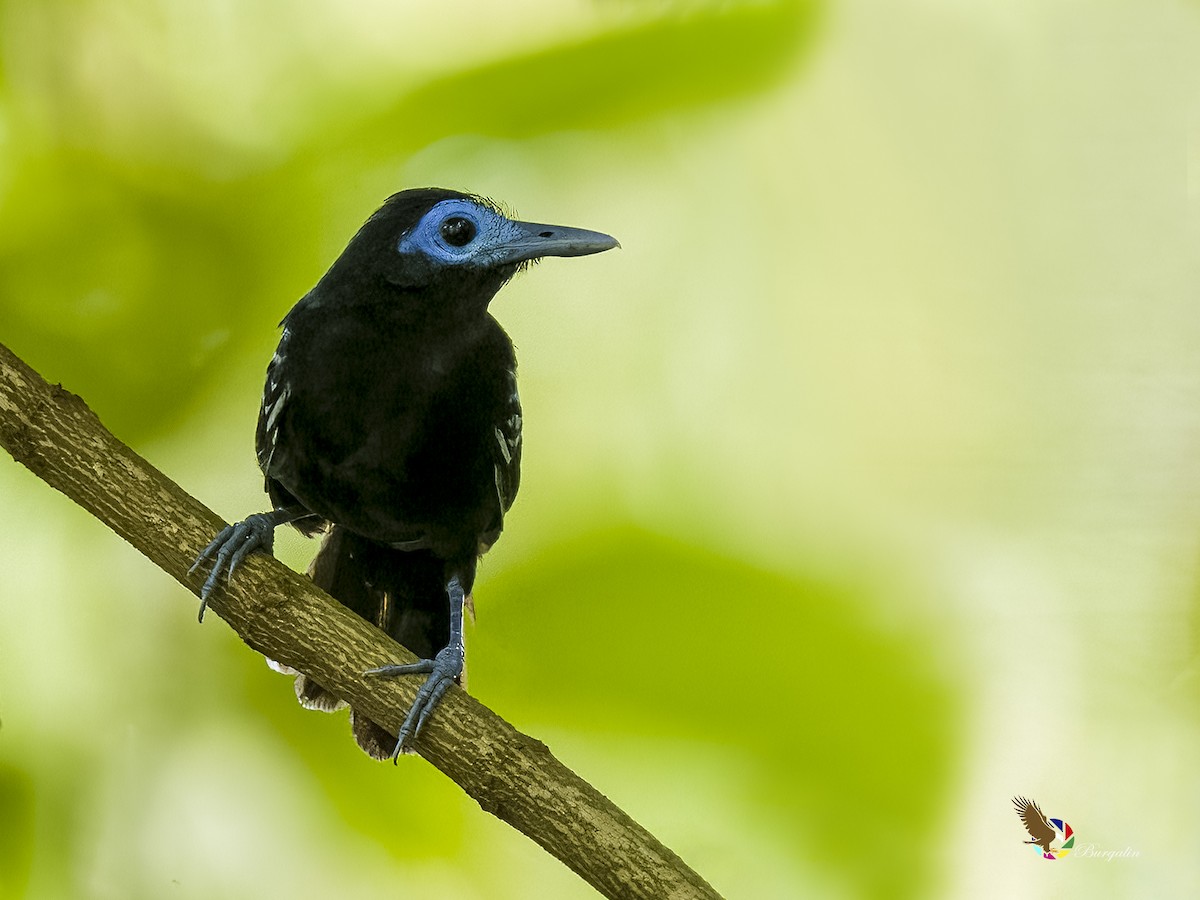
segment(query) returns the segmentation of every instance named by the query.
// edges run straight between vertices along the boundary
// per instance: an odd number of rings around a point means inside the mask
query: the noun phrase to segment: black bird
[[[463,609],[469,603],[479,557],[496,541],[518,489],[522,426],[512,342],[488,310],[490,300],[516,272],[543,256],[581,256],[617,247],[617,240],[602,233],[512,220],[485,198],[429,187],[395,194],[364,224],[326,274],[286,315],[278,348],[269,365],[256,434],[257,457],[273,509],[223,529],[198,557],[192,571],[211,558],[214,565],[202,588],[200,614],[222,576],[230,577],[250,551],[272,551],[274,528],[289,522],[306,535],[328,531],[309,571],[316,584],[423,658],[419,663],[373,668],[372,675],[424,674],[428,676],[395,739],[379,725],[352,712],[353,733],[360,746],[376,759],[394,758],[419,731],[450,684],[461,678],[464,666]],[[343,702],[294,669],[299,700],[309,708],[336,709]]]

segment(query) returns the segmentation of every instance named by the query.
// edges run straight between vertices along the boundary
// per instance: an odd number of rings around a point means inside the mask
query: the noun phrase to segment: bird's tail
[[[369,540],[335,525],[326,536],[308,571],[314,583],[366,620],[370,621],[421,658],[433,658],[449,641],[449,613],[443,562],[425,550],[401,551]],[[378,760],[392,757],[396,736],[365,716],[351,710],[353,737],[364,751]],[[296,675],[297,699],[307,708],[332,711],[345,704],[305,674]]]

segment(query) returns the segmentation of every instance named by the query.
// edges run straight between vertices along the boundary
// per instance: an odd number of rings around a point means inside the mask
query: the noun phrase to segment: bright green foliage
[[[912,886],[924,883],[929,862],[922,845],[934,829],[954,754],[957,697],[927,666],[919,636],[885,636],[863,616],[880,588],[848,575],[844,584],[800,580],[760,570],[717,553],[629,529],[616,529],[547,548],[544,554],[495,578],[484,593],[475,670],[489,700],[501,708],[525,706],[531,716],[608,738],[627,731],[740,748],[755,797],[784,831],[780,838],[864,896],[908,896]]]

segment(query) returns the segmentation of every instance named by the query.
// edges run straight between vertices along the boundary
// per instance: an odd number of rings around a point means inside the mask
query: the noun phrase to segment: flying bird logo
[[[1053,860],[1067,857],[1074,845],[1074,832],[1069,824],[1059,818],[1047,818],[1042,812],[1036,802],[1022,797],[1017,797],[1013,799],[1015,809],[1031,839],[1023,843],[1034,845],[1037,852],[1045,859]],[[1061,844],[1057,847],[1052,846],[1061,836]]]

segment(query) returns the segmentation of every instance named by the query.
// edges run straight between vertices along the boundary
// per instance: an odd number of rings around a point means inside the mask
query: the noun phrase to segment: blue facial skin
[[[431,208],[416,225],[402,236],[397,245],[399,254],[420,255],[433,266],[464,266],[484,268],[499,268],[546,256],[580,256],[599,252],[620,246],[610,235],[579,229],[511,220],[483,203],[457,198],[442,201]]]

